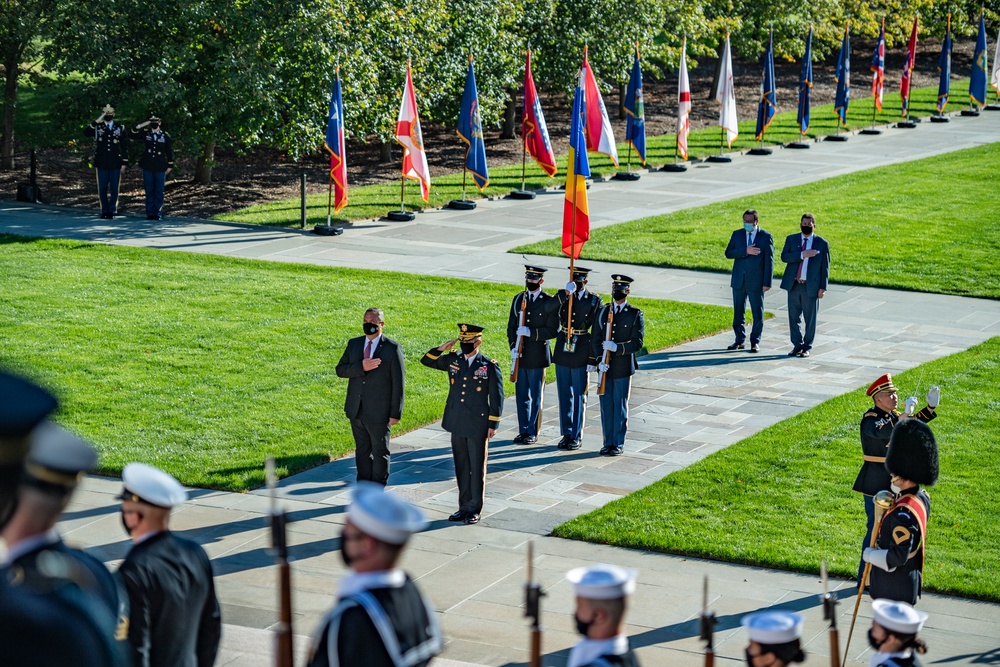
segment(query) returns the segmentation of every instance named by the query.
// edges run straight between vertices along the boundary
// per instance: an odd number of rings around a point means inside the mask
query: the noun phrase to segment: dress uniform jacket
[[[879,492],[890,488],[890,476],[884,465],[890,437],[893,429],[899,420],[899,412],[888,413],[873,405],[864,415],[860,425],[860,435],[864,458],[864,461],[853,486],[853,490],[872,497]],[[935,410],[927,405],[913,416],[925,422],[933,420],[936,416]]]
[[[629,649],[627,653],[622,655],[610,655],[602,656],[585,666],[587,667],[639,667],[638,661],[632,649]]]
[[[401,572],[403,580],[399,586],[381,585],[363,589],[342,597],[324,621],[315,650],[307,667],[422,667],[443,650],[443,640],[433,611],[410,578]]]
[[[134,546],[119,569],[129,596],[130,606],[130,622],[128,635],[134,667],[210,667],[215,661],[221,636],[221,614],[214,587],[211,565],[205,551],[194,542],[165,531],[156,534]]]
[[[567,333],[565,329],[568,313],[569,297],[564,290],[560,290],[555,297],[559,305],[559,328],[553,353],[554,364],[570,368],[577,368],[589,365],[595,365],[599,362],[594,356],[592,346],[592,330],[603,302],[599,296],[586,291],[580,296],[579,292],[573,296],[572,311],[572,328],[574,332],[576,347],[573,353],[565,352]]]
[[[637,355],[644,345],[644,317],[641,310],[626,302],[621,312],[613,315],[612,321],[611,340],[618,343],[618,348],[609,355],[609,378],[616,379],[633,375],[638,368]],[[603,343],[606,338],[608,318],[615,304],[613,302],[604,306],[600,311],[594,326],[592,341],[592,354],[599,361],[604,359]]]
[[[119,123],[115,123],[109,127],[106,122],[96,123],[92,122],[90,126],[84,129],[85,136],[95,139],[96,146],[93,166],[98,169],[119,169],[123,166],[127,166],[129,161],[128,150],[128,133],[125,127]]]
[[[524,338],[518,367],[526,369],[548,367],[551,362],[551,353],[548,341],[557,336],[559,325],[558,301],[551,295],[541,292],[534,300],[529,299],[525,312],[524,324],[532,330],[530,336]],[[526,297],[525,292],[521,292],[513,299],[508,321],[507,334],[509,346],[513,351],[517,343],[516,331],[520,324],[520,318],[522,301]]]
[[[444,430],[461,437],[486,440],[489,428],[497,428],[501,417],[503,406],[503,377],[498,363],[480,353],[469,364],[464,354],[453,352],[442,353],[435,347],[428,351],[420,361],[425,366],[448,372],[450,384],[442,424]]]
[[[877,567],[871,568],[870,590],[872,599],[886,598],[915,605],[921,592],[925,534],[921,522],[912,508],[900,500],[908,496],[914,498],[926,508],[925,516],[929,516],[930,510],[929,495],[918,487],[903,490],[894,507],[884,515],[875,548],[888,550],[886,563],[894,571],[888,572]]]
[[[873,662],[874,667],[922,667],[922,664],[912,652],[906,657],[891,655],[883,657],[879,656],[878,662]]]
[[[153,131],[146,128],[132,131],[135,135],[141,135],[143,143],[142,153],[138,163],[140,168],[147,171],[162,172],[174,167],[174,163],[172,147],[172,139],[169,134],[163,131]]]

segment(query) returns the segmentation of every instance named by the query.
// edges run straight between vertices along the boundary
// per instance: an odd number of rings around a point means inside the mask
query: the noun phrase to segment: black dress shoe
[[[759,348],[758,344],[751,344],[751,346],[749,352],[752,353],[757,353],[759,352]]]
[[[522,442],[524,444],[535,444],[537,441],[537,437],[533,435],[524,435]]]
[[[802,357],[808,357],[811,355],[810,354],[809,350],[801,350],[798,354],[797,356]]]
[[[146,218],[147,221],[156,220],[159,218],[156,216],[151,215],[147,215]]]
[[[726,349],[731,351],[732,350],[743,349],[745,348],[745,344],[740,342],[734,342],[733,344],[729,345]]]
[[[564,449],[571,450],[577,450],[581,448],[581,440],[570,440]]]
[[[608,454],[610,456],[621,456],[623,453],[623,447],[610,447]]]
[[[612,448],[611,448],[607,446],[603,446],[599,451],[599,455],[605,456],[610,454]]]
[[[448,520],[452,522],[457,522],[465,520],[467,514],[464,510],[460,510],[449,516]]]
[[[801,351],[803,350],[799,347],[795,347],[792,351],[789,352],[787,356],[792,357],[800,356]]]
[[[467,513],[464,519],[464,523],[468,525],[475,524],[480,521],[480,513]]]
[[[516,444],[524,444],[526,435],[524,434],[519,434],[513,438],[513,443]]]
[[[569,441],[568,436],[563,435],[557,444],[557,449],[567,449],[567,445]]]

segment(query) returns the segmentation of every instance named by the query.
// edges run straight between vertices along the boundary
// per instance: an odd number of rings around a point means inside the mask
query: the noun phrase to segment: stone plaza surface
[[[516,419],[511,401],[491,448],[484,519],[479,526],[455,526],[446,517],[458,506],[448,436],[437,423],[393,439],[391,487],[424,508],[433,524],[415,538],[402,563],[431,597],[449,642],[441,664],[514,665],[527,660],[527,622],[523,617],[524,555],[528,539],[535,542],[537,577],[549,595],[543,599],[545,665],[562,666],[573,642],[572,593],[564,572],[582,563],[608,561],[640,569],[639,585],[628,617],[630,633],[645,665],[701,665],[697,626],[703,575],[710,576],[710,605],[721,617],[716,639],[719,663],[741,661],[745,636],[739,629],[739,616],[764,607],[803,611],[809,664],[821,664],[829,649],[817,596],[818,577],[549,538],[552,527],[628,493],[824,400],[862,387],[883,372],[898,372],[968,347],[1000,333],[1000,302],[832,284],[822,303],[816,345],[809,359],[790,359],[784,291],[769,291],[764,306],[776,316],[766,323],[761,355],[724,351],[733,334],[727,332],[647,355],[634,381],[625,457],[598,457],[600,417],[596,399],[589,406],[583,449],[571,453],[554,449],[558,433],[554,386],[546,389],[543,431],[537,445],[512,445]],[[414,223],[361,222],[348,227],[343,236],[320,239],[304,232],[185,220],[100,220],[91,212],[0,202],[0,232],[69,238],[273,260],[393,270],[515,283],[521,281],[521,257],[503,253],[516,245],[559,234],[563,194],[549,191],[533,202],[487,201],[471,214],[437,210],[420,214]],[[809,152],[780,151],[768,158],[740,156],[726,166],[694,165],[685,175],[648,173],[637,183],[596,183],[590,191],[592,221],[598,226],[1000,140],[1000,113],[907,131],[889,130],[879,138],[853,137],[845,144],[816,143]],[[276,582],[266,523],[269,501],[263,491],[235,494],[194,489],[191,502],[174,515],[175,528],[203,544],[213,560],[226,627],[220,664],[266,665],[276,618]],[[336,549],[354,469],[350,456],[281,481],[281,504],[290,512],[295,616],[299,662],[344,570]],[[931,648],[925,663],[994,664],[1000,661],[1000,605],[926,594],[919,606],[932,615],[923,634]],[[92,476],[77,495],[62,525],[68,540],[91,548],[102,560],[115,565],[129,549],[117,516],[118,481]],[[598,290],[619,270],[636,278],[635,295],[730,306],[728,275],[590,262]],[[865,663],[870,606],[864,602],[848,658],[852,664]],[[842,599],[839,622],[842,646],[853,607],[854,584],[834,579]],[[793,220],[780,229],[764,216],[763,226],[779,236],[795,229]],[[563,266],[561,259],[529,257],[544,265]],[[729,233],[720,229],[720,255]],[[341,418],[340,406],[331,406],[331,418]],[[948,414],[945,386],[942,419]]]

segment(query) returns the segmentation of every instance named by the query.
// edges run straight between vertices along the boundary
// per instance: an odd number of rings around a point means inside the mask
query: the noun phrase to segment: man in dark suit
[[[763,294],[770,289],[773,275],[773,236],[760,228],[757,211],[750,209],[743,213],[743,228],[733,232],[725,252],[726,257],[734,260],[731,281],[734,308],[733,327],[736,341],[726,349],[733,350],[745,348],[745,314],[746,304],[749,299],[753,322],[750,338],[750,352],[758,353],[763,326]]]
[[[790,333],[793,349],[787,356],[808,357],[814,340],[820,299],[824,297],[828,283],[831,259],[828,241],[815,234],[816,220],[810,212],[802,216],[800,224],[801,233],[789,235],[786,240],[780,257],[786,266],[780,287],[788,292],[788,310]],[[804,335],[800,325],[803,319],[805,327]]]
[[[212,667],[216,658],[221,637],[221,611],[215,592],[212,568],[205,550],[193,541],[179,537],[169,530],[170,510],[186,501],[187,493],[177,480],[158,468],[140,463],[131,463],[124,468],[122,475],[124,490],[120,497],[123,526],[135,544],[118,570],[127,590],[130,606],[130,620],[128,635],[133,667]]]
[[[508,320],[507,334],[512,364],[518,362],[518,371],[515,389],[519,434],[514,438],[514,444],[532,444],[536,442],[542,415],[542,394],[544,390],[546,368],[551,364],[551,353],[548,341],[557,335],[559,324],[559,307],[555,298],[542,291],[543,276],[547,268],[525,265],[525,290],[513,298]]]
[[[462,521],[466,524],[478,524],[484,502],[488,441],[495,435],[502,413],[504,399],[502,374],[498,363],[480,353],[483,328],[469,324],[459,324],[460,336],[430,350],[420,360],[424,366],[448,372],[450,385],[442,423],[444,430],[450,432],[459,496],[459,509],[449,517],[450,521]],[[460,345],[461,353],[450,352],[457,341]]]
[[[591,344],[593,327],[602,304],[601,297],[586,290],[590,269],[575,266],[572,272],[572,281],[566,284],[566,289],[557,293],[556,298],[560,306],[559,315],[559,329],[552,358],[555,364],[561,438],[557,445],[558,449],[575,450],[580,448],[585,415],[588,387],[588,374],[598,365]],[[567,322],[572,315],[572,326]]]
[[[389,444],[391,429],[401,418],[404,401],[405,369],[402,347],[395,341],[381,334],[385,323],[383,310],[372,307],[365,312],[363,324],[364,335],[350,339],[336,369],[336,376],[349,379],[344,410],[350,421],[356,446],[357,481],[371,481],[385,486],[388,480],[390,459]]]
[[[622,456],[627,427],[631,377],[638,368],[637,355],[644,346],[644,317],[642,311],[626,301],[633,279],[623,275],[612,275],[612,301],[601,309],[593,328],[592,345],[592,355],[599,360],[598,369],[601,377],[606,376],[604,393],[600,395],[601,416],[603,433],[603,444],[599,455]]]

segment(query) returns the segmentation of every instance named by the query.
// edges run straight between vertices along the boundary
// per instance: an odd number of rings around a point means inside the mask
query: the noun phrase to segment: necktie
[[[804,261],[799,263],[796,278],[796,280],[801,280],[803,271]],[[807,242],[804,237],[801,244],[801,252],[804,252],[806,248]]]
[[[364,352],[364,359],[371,359],[372,347],[372,341],[368,339]]]
[[[749,233],[747,235],[747,245],[748,247],[752,245],[752,235],[753,234]]]

